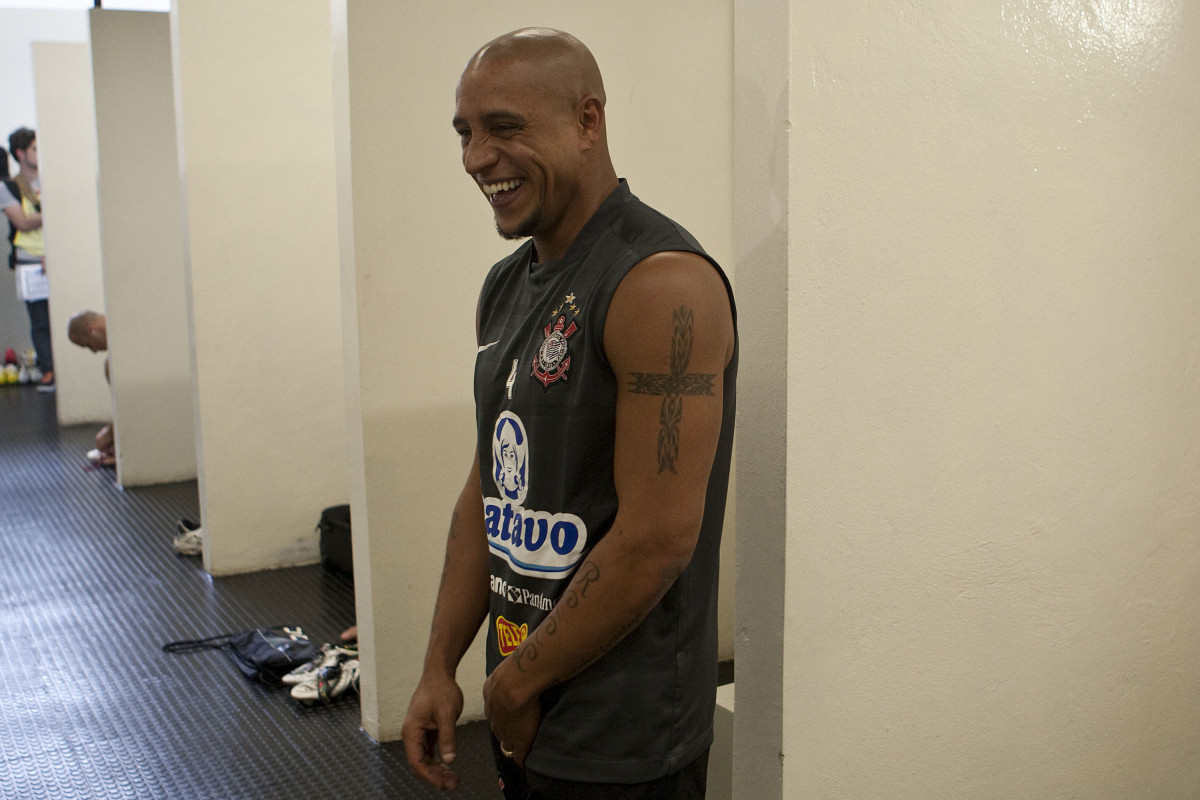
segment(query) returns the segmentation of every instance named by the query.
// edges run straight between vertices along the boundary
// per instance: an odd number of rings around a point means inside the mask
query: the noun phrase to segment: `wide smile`
[[[513,193],[523,185],[525,181],[521,179],[509,179],[492,183],[480,183],[481,189],[493,205],[504,202]]]

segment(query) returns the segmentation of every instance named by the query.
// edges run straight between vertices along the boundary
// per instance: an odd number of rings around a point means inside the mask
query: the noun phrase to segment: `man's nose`
[[[497,155],[495,148],[490,145],[487,137],[474,137],[464,145],[462,158],[464,168],[469,174],[476,175],[494,163]]]

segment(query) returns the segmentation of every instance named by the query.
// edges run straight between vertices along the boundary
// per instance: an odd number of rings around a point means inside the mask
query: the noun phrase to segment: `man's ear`
[[[604,125],[604,109],[603,104],[599,98],[593,95],[588,95],[581,101],[578,112],[578,122],[581,139],[585,141],[588,148],[595,145],[601,138]]]

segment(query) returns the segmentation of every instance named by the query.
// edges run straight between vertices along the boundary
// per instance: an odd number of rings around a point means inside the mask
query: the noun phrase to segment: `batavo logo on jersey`
[[[509,656],[524,641],[528,634],[528,623],[519,626],[499,615],[496,620],[496,626],[498,649],[502,656]]]
[[[500,497],[484,497],[485,521],[491,552],[504,559],[513,571],[521,575],[560,580],[569,577],[581,559],[587,543],[587,529],[583,521],[574,514],[527,509],[523,505],[529,489],[529,440],[519,416],[505,410],[497,417],[492,436],[493,461],[492,476]]]

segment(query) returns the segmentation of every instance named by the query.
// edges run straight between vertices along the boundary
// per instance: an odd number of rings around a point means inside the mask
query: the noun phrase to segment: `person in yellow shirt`
[[[36,133],[28,128],[19,128],[9,136],[9,150],[21,169],[15,178],[0,185],[0,207],[15,230],[13,245],[16,264],[40,264],[45,270],[45,247],[42,226],[42,216]],[[54,386],[53,356],[51,343],[48,299],[26,302],[31,324],[31,337],[37,356],[41,387],[50,390]]]

